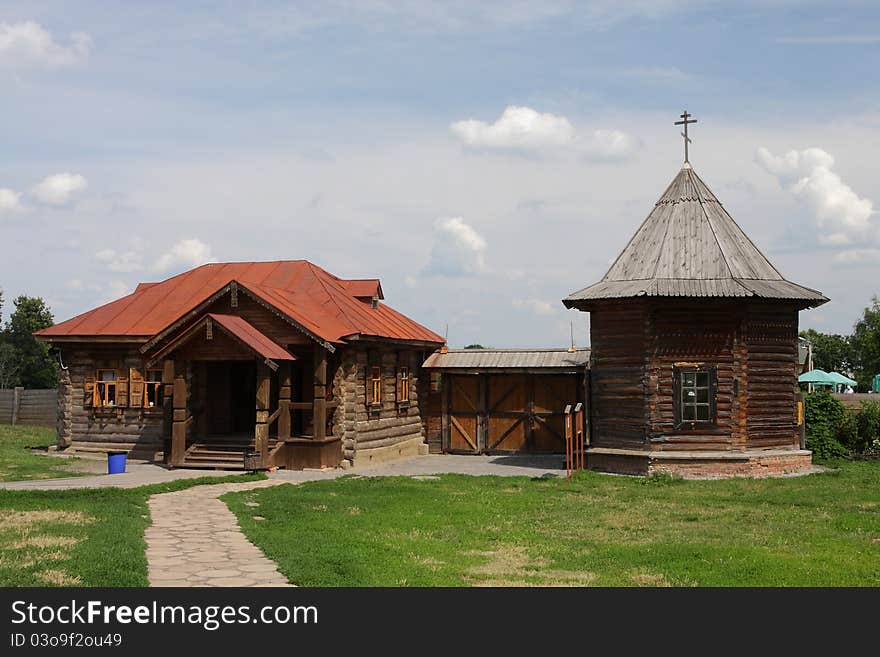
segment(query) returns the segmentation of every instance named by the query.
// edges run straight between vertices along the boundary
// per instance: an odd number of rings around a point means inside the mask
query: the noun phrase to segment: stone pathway
[[[152,587],[207,587],[214,586],[243,587],[285,587],[290,585],[271,560],[245,538],[238,525],[236,517],[218,497],[226,492],[247,490],[285,483],[273,479],[252,482],[219,484],[199,486],[176,492],[153,495],[148,503],[153,523],[145,532],[149,582]]]

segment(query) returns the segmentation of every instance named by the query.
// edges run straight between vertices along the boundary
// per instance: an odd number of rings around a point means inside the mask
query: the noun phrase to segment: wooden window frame
[[[112,368],[98,368],[96,372],[93,403],[93,407],[98,408],[113,408],[122,407],[119,403],[119,386],[120,378],[118,369]],[[101,377],[102,372],[114,372],[114,380],[103,380]],[[109,392],[112,387],[114,403],[108,404]]]
[[[164,369],[153,368],[145,369],[143,397],[143,402],[142,406],[145,411],[157,411],[163,409],[164,395],[164,383],[163,379],[164,373]],[[149,391],[152,387],[155,390],[153,394],[156,401],[153,406],[149,406]],[[151,380],[149,378],[151,373],[156,373],[159,379]]]
[[[368,368],[368,379],[371,393],[370,398],[370,407],[381,407],[383,394],[382,388],[383,384],[382,370],[382,366],[377,364],[370,364]]]
[[[709,428],[717,426],[717,367],[713,365],[699,364],[673,365],[673,404],[675,426],[676,430]],[[685,403],[683,398],[687,390],[693,390],[698,400],[698,390],[707,390],[707,402],[695,401],[691,403]],[[708,414],[708,419],[696,419],[697,408],[707,406]],[[685,407],[693,406],[695,410],[693,419],[684,419]],[[694,385],[685,385],[684,380],[689,373],[695,375]],[[697,375],[702,374],[707,375],[706,385],[697,385]]]
[[[411,383],[410,370],[409,366],[398,366],[397,383],[397,399],[398,405],[407,406],[410,404],[410,387]]]

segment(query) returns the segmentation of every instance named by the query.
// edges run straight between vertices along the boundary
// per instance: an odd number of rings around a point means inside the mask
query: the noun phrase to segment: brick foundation
[[[741,477],[763,478],[808,472],[812,466],[812,454],[806,450],[763,450],[687,452],[656,452],[603,448],[588,449],[587,464],[589,469],[602,472],[645,476],[656,473],[666,473],[676,476],[695,479]]]

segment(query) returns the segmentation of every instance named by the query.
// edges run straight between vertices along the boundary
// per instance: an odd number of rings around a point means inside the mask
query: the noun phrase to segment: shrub
[[[835,438],[829,429],[823,426],[819,429],[807,433],[805,442],[806,448],[812,451],[815,458],[823,460],[845,457],[849,456],[849,450]]]
[[[858,450],[863,452],[880,450],[880,402],[868,402],[866,401],[861,403],[861,408],[855,419],[857,427],[859,442]]]
[[[844,421],[846,410],[842,403],[824,390],[805,394],[805,417],[806,429],[808,433],[821,431],[823,427],[828,429],[832,436],[836,437],[837,431]]]
[[[851,451],[860,452],[864,450],[863,444],[860,438],[860,430],[858,418],[858,412],[847,410],[844,414],[838,427],[837,426],[836,437],[840,443]]]

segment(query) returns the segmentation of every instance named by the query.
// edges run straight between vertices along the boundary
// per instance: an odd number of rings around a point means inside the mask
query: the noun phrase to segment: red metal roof
[[[208,264],[151,285],[141,285],[131,294],[38,332],[40,337],[91,337],[110,336],[148,338],[161,331],[235,281],[260,299],[322,339],[337,343],[348,337],[361,336],[443,343],[442,337],[381,302],[376,308],[357,298],[366,288],[382,290],[376,279],[374,288],[371,283],[341,279],[307,261],[290,261],[225,263]]]
[[[224,329],[237,338],[257,354],[274,361],[282,361],[297,360],[294,356],[262,333],[248,322],[239,316],[209,313],[208,316]]]
[[[212,321],[219,331],[224,331],[230,335],[247,349],[264,358],[274,361],[296,361],[296,357],[273,341],[240,316],[211,313],[207,313],[191,324],[160,349],[152,355],[151,361],[155,362],[180,348],[196,336],[200,331],[204,329],[208,321]]]

